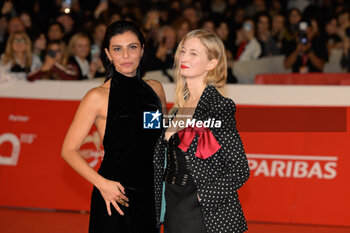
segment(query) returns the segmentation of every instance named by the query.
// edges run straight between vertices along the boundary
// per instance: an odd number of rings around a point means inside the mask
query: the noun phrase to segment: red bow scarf
[[[197,150],[195,156],[202,159],[206,159],[217,152],[221,147],[212,133],[209,129],[210,128],[200,127],[194,127],[190,126],[178,132],[179,140],[180,138],[180,143],[178,147],[185,152],[187,151],[191,143],[197,134],[199,136],[198,141]]]

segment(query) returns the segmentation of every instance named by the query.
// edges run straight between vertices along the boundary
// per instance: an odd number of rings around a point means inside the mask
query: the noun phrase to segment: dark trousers
[[[205,233],[205,226],[203,218],[200,204],[198,200],[197,193],[197,189],[195,185],[187,185],[185,186],[173,184],[167,184],[166,182],[165,191],[166,209],[164,223],[164,233]]]

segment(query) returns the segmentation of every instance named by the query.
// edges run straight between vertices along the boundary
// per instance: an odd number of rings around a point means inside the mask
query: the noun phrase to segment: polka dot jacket
[[[221,128],[210,128],[221,147],[215,154],[206,159],[201,159],[195,156],[198,140],[197,135],[186,152],[190,154],[190,171],[198,190],[198,194],[201,200],[201,207],[207,233],[239,233],[247,230],[247,225],[238,196],[237,191],[248,179],[250,174],[248,163],[240,136],[236,128],[236,122],[234,116],[236,108],[234,103],[231,99],[223,97],[214,86],[207,85],[198,103],[193,116],[194,119],[204,121],[210,118],[214,118],[222,121]],[[155,149],[154,158],[155,180],[155,198],[157,218],[157,224],[161,225],[161,217],[163,190],[163,178],[166,154],[165,146],[162,135],[158,141]]]

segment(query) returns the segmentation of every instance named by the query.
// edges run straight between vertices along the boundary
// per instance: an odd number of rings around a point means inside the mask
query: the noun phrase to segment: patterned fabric
[[[180,142],[179,136],[177,132],[170,137],[168,142],[164,137],[165,142],[167,146],[167,165],[165,171],[164,180],[166,183],[173,184],[181,185],[183,186],[189,184],[194,184],[193,179],[190,174],[190,158],[188,154],[181,150],[178,146]]]
[[[250,173],[248,163],[240,136],[236,128],[236,122],[234,116],[236,109],[234,102],[231,99],[223,97],[214,86],[207,86],[204,91],[195,110],[193,119],[205,121],[209,118],[222,121],[221,128],[210,128],[213,134],[219,143],[221,147],[215,154],[205,160],[194,156],[197,150],[198,136],[193,140],[187,152],[190,156],[191,174],[198,189],[198,194],[201,200],[201,205],[207,233],[239,233],[247,230],[247,225],[238,197],[237,190],[248,180]],[[165,145],[162,137],[159,138],[155,149],[154,158],[155,180],[155,198],[157,217],[157,224],[160,224],[160,217],[162,198],[164,165],[165,161]]]

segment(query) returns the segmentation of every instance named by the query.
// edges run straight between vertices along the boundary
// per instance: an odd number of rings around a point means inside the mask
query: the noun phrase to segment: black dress
[[[111,204],[112,216],[108,215],[105,202],[98,189],[94,187],[91,199],[91,209],[89,229],[89,233],[155,233],[159,231],[156,227],[156,220],[154,200],[153,167],[153,153],[156,142],[162,129],[143,129],[143,111],[161,111],[161,104],[159,98],[149,85],[148,85],[138,76],[130,78],[119,73],[117,73],[111,80],[110,87],[106,128],[103,143],[105,154],[101,166],[98,171],[99,174],[108,179],[120,182],[125,189],[126,195],[129,200],[129,207],[120,206],[125,216],[120,215]]]
[[[193,179],[190,173],[190,160],[189,155],[178,148],[180,140],[177,132],[170,137],[168,143],[165,139],[165,143],[167,147],[167,164],[164,175],[165,187],[165,194],[166,208],[164,222],[164,233],[206,233],[201,207],[197,195],[197,188]]]

